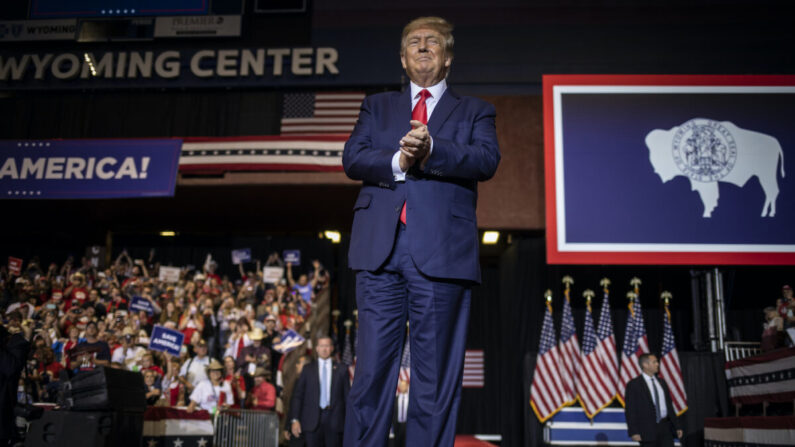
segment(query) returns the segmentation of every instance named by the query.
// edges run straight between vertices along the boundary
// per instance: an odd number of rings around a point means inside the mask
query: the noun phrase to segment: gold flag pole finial
[[[551,306],[552,300],[552,291],[549,289],[547,289],[544,294],[545,299],[545,303],[551,315],[552,311],[552,304]]]
[[[632,302],[636,299],[638,295],[633,291],[628,291],[626,295],[627,299],[631,302]]]
[[[638,277],[633,277],[630,281],[630,283],[633,287],[636,294],[637,294],[639,290],[639,286],[643,283],[642,282]]]
[[[670,303],[671,298],[672,300],[672,294],[668,291],[663,291],[660,296],[666,306],[668,306]]]
[[[351,320],[350,319],[346,319],[343,323],[344,326],[346,331],[346,335],[350,333],[350,329],[353,324]]]
[[[590,289],[586,289],[583,293],[583,297],[587,298],[586,299],[586,301],[590,302],[591,300],[595,295],[595,293]]]
[[[601,279],[599,284],[605,289],[608,289],[611,282],[609,278],[606,277]]]
[[[587,308],[590,312],[591,308],[591,302],[595,294],[592,289],[587,289],[583,292],[583,296],[585,299]]]
[[[570,288],[571,284],[575,283],[574,282],[573,278],[571,276],[567,275],[562,278],[562,283],[565,284],[565,287],[568,291]]]

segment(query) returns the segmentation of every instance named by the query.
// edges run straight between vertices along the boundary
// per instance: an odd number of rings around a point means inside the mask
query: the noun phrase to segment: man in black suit
[[[345,407],[350,385],[347,369],[331,359],[333,344],[330,337],[325,336],[318,339],[316,350],[318,358],[304,367],[294,387],[290,406],[291,434],[297,438],[303,436],[308,447],[339,447],[342,443],[342,435],[344,427]]]
[[[659,363],[657,358],[654,354],[646,353],[639,356],[639,363],[643,373],[628,382],[625,392],[625,410],[628,433],[633,440],[639,442],[641,446],[650,446],[669,447],[673,446],[673,431],[680,440],[683,434],[676,414],[673,408],[670,392],[665,382],[656,376],[659,370]]]
[[[7,328],[0,320],[0,447],[10,446],[10,441],[18,437],[16,429],[14,414],[14,407],[17,400],[17,391],[20,377],[25,365],[30,347],[31,325],[20,325],[18,318],[10,322]]]

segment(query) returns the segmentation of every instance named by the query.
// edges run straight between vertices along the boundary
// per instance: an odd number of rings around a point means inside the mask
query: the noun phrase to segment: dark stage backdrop
[[[582,291],[588,287],[598,292],[593,305],[597,318],[602,299],[598,282],[604,275],[612,279],[611,298],[612,315],[618,348],[623,343],[627,312],[626,294],[631,277],[637,276],[644,280],[640,292],[646,326],[651,349],[659,352],[661,346],[662,316],[659,295],[662,290],[669,290],[675,295],[672,307],[673,329],[679,351],[690,408],[684,417],[689,445],[701,445],[703,417],[726,415],[728,410],[722,355],[695,351],[691,339],[693,324],[690,314],[690,269],[685,267],[615,266],[550,266],[545,263],[545,243],[540,236],[516,240],[498,257],[482,259],[483,283],[474,289],[467,349],[485,349],[485,387],[481,389],[464,389],[458,425],[458,433],[502,434],[503,446],[539,445],[542,439],[541,426],[529,408],[529,392],[544,311],[543,292],[548,288],[554,291],[555,326],[559,330],[563,295],[561,279],[566,274],[573,275],[572,306],[579,339],[582,340],[584,305]],[[775,301],[776,292],[791,274],[791,269],[724,268],[729,316],[734,325],[743,323],[746,330],[737,330],[737,339],[758,340],[761,329],[761,307]]]

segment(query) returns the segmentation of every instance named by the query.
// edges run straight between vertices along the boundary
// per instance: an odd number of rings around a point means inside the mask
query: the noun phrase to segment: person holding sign
[[[189,413],[194,412],[198,406],[214,415],[219,408],[225,409],[233,405],[234,401],[232,390],[228,382],[223,381],[223,365],[213,358],[207,367],[207,371],[208,379],[200,382],[190,395],[190,402],[185,410]]]
[[[312,262],[314,270],[314,274],[310,282],[309,278],[307,274],[301,274],[296,282],[293,277],[292,266],[292,262],[287,262],[287,278],[290,288],[298,293],[305,302],[310,303],[312,300],[313,292],[320,277],[321,264],[319,260],[313,260]]]

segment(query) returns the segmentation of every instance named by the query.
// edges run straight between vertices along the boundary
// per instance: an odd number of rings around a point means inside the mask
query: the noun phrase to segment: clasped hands
[[[420,121],[411,119],[410,123],[412,128],[400,141],[400,155],[399,159],[400,169],[405,172],[416,163],[419,162],[422,169],[430,153],[431,139],[427,126]]]

